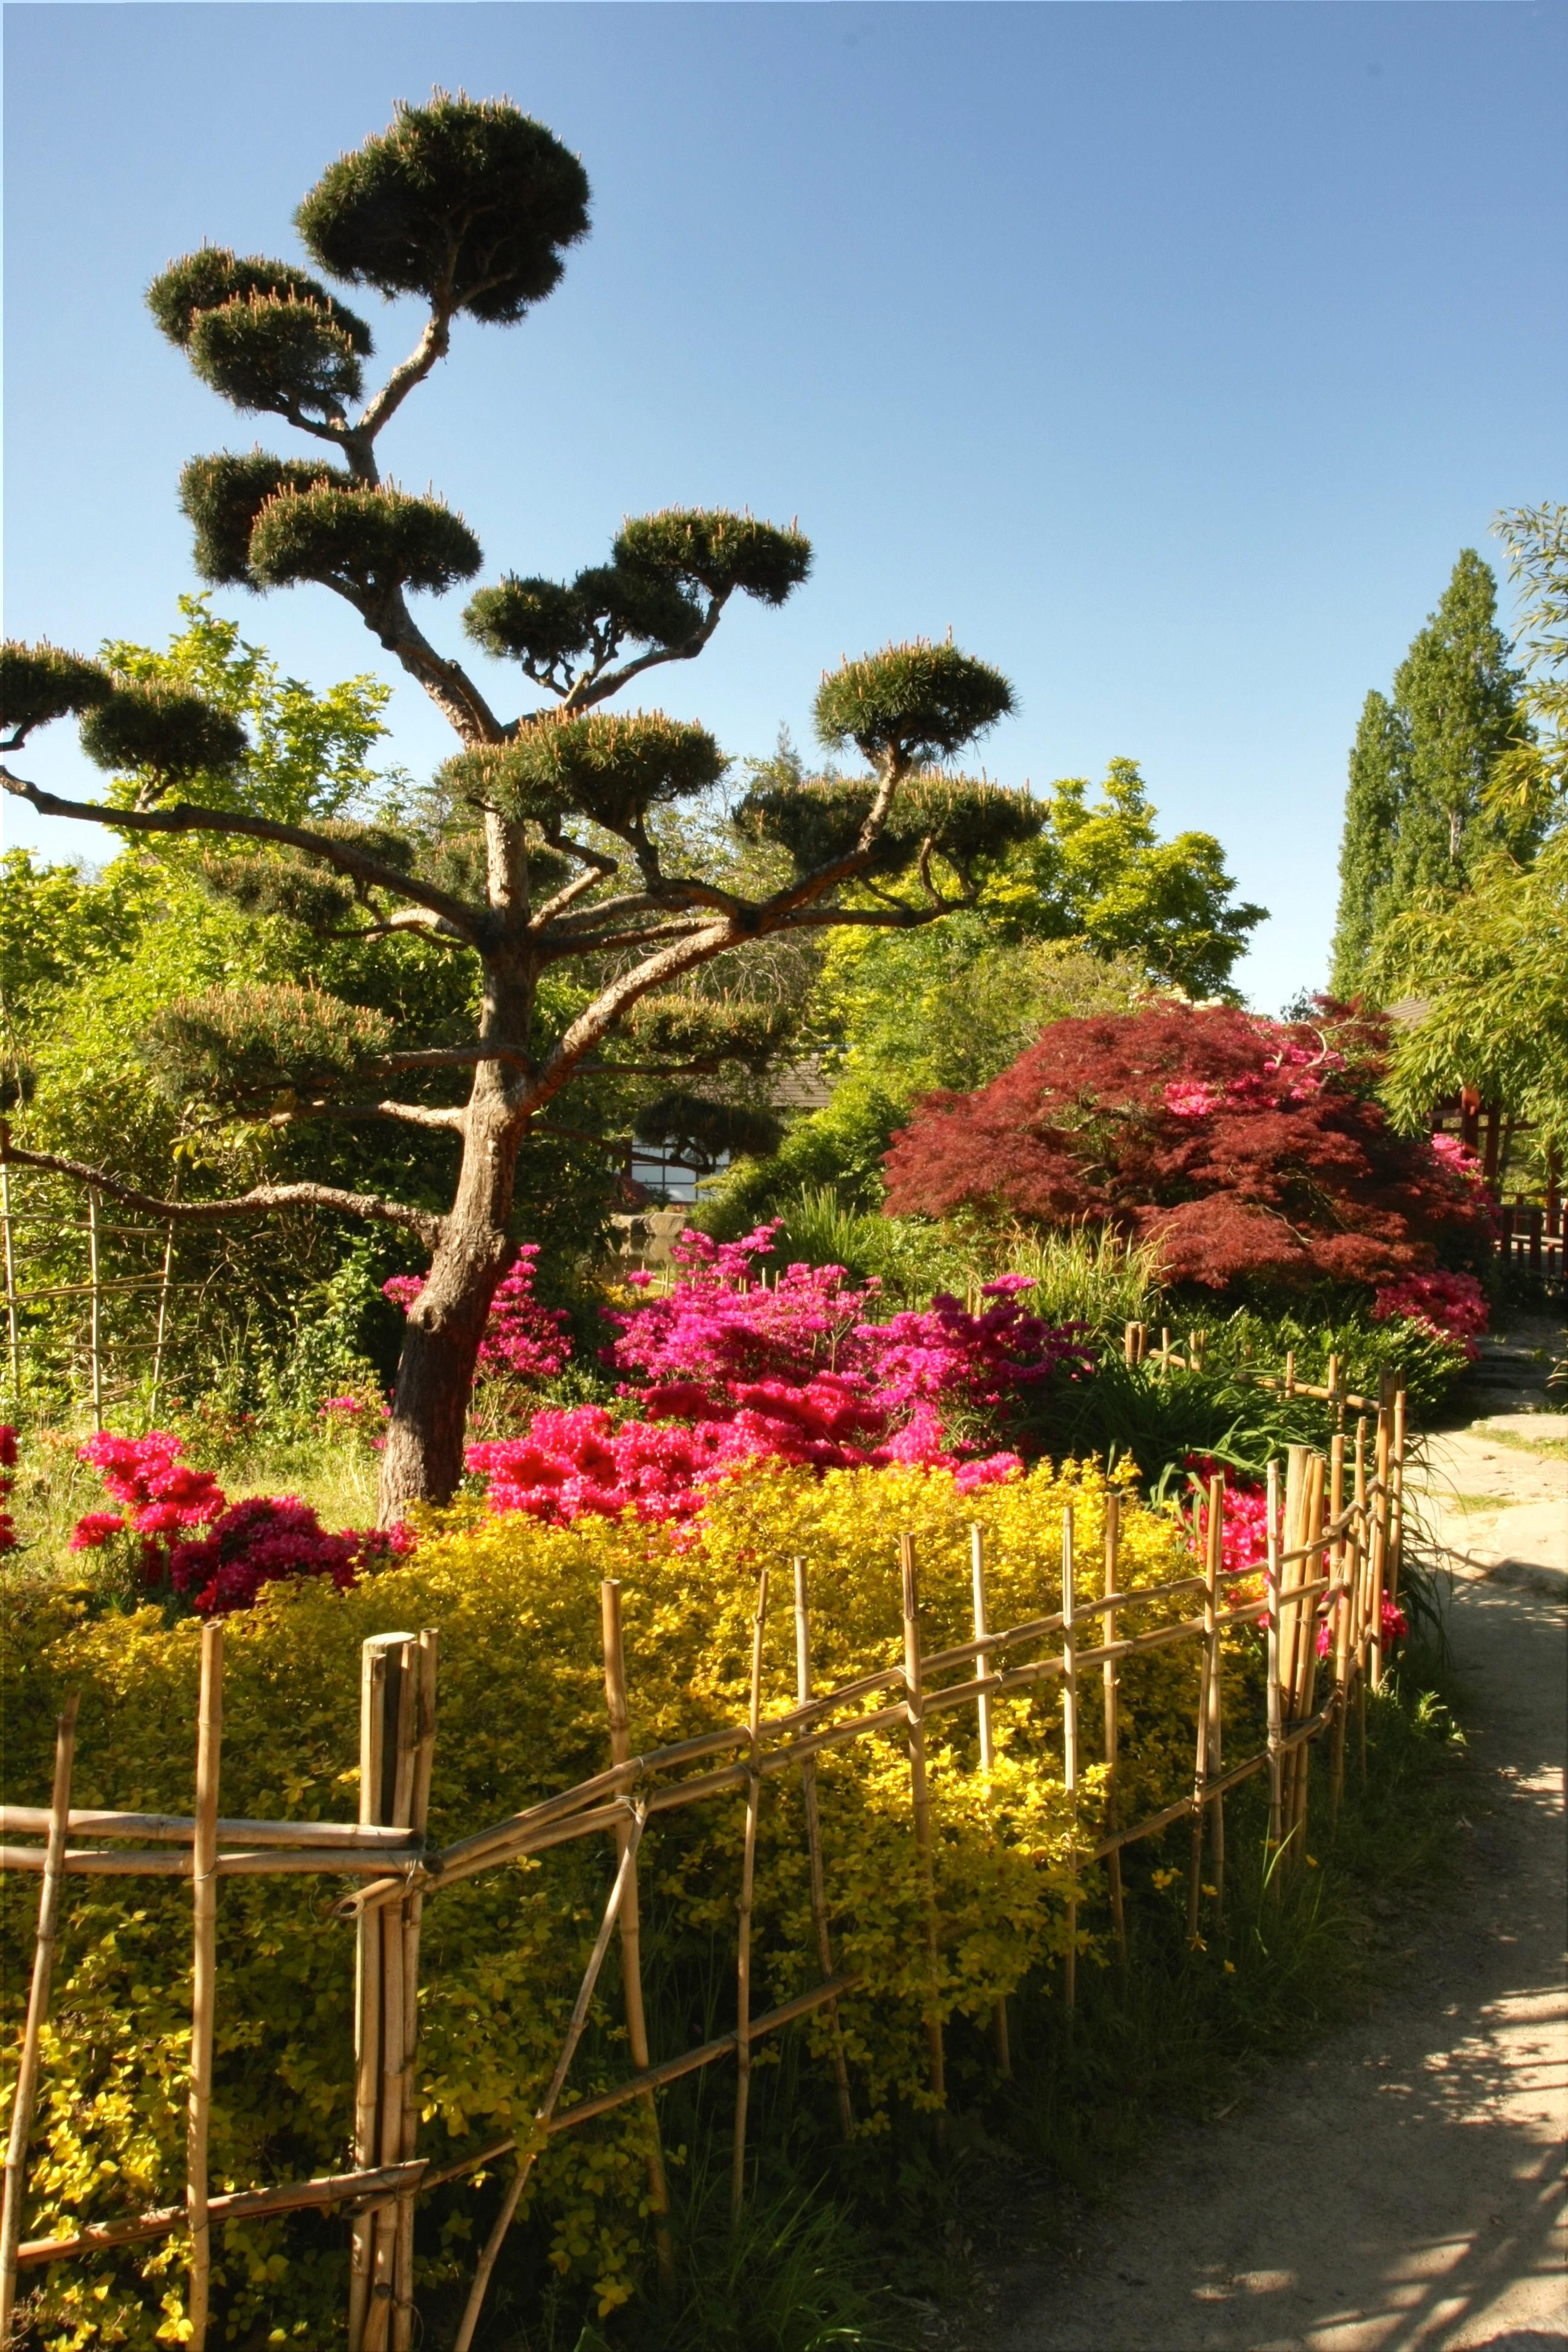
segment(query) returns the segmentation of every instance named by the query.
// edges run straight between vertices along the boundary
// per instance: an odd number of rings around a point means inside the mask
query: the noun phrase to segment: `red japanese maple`
[[[1001,1076],[972,1094],[929,1096],[887,1153],[889,1211],[936,1214],[987,1207],[1051,1225],[1079,1220],[1159,1242],[1167,1276],[1220,1288],[1242,1277],[1300,1284],[1325,1277],[1378,1284],[1478,1251],[1488,1229],[1489,1205],[1472,1171],[1424,1139],[1396,1134],[1373,1094],[1387,1045],[1382,1022],[1325,1011],[1325,1026],[1277,1022],[1228,1008],[1161,1004],[1135,1013],[1054,1023]]]

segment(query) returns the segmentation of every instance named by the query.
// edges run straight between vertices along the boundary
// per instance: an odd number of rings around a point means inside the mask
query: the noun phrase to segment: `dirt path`
[[[1300,2063],[1279,2070],[1230,2118],[1183,2133],[1096,2225],[1070,2273],[1016,2273],[1004,2286],[983,2352],[1568,2352],[1568,2286],[1560,2202],[1563,2135],[1568,2119],[1568,2006],[1564,1979],[1563,1777],[1568,1683],[1563,1600],[1568,1590],[1568,1460],[1502,1443],[1483,1426],[1433,1441],[1427,1481],[1448,1542],[1471,1559],[1457,1569],[1450,1623],[1455,1652],[1473,1690],[1472,1753],[1498,1801],[1479,1818],[1463,1883],[1446,1922],[1412,1954],[1412,1990],[1390,1999],[1373,2021],[1326,2041]],[[1562,1416],[1530,1423],[1531,1435],[1568,1434]]]

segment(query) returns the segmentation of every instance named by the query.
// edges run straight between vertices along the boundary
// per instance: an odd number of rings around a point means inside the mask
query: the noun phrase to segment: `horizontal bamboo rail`
[[[426,2172],[425,2158],[407,2163],[324,2177],[301,2182],[216,2195],[208,2200],[208,2220],[214,2223],[305,2210],[322,2210],[351,2202],[393,2196]],[[155,2209],[120,2221],[88,2226],[71,2236],[26,2242],[18,2251],[19,2267],[44,2265],[71,2256],[110,2251],[121,2245],[169,2234],[184,2226],[187,2210],[182,2205]]]

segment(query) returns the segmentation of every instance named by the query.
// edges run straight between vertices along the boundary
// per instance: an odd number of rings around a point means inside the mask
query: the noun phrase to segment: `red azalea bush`
[[[0,1507],[11,1494],[14,1484],[14,1473],[17,1459],[16,1432],[10,1424],[0,1424]],[[18,1540],[10,1511],[0,1507],[0,1555],[17,1548]]]
[[[117,1512],[90,1512],[79,1518],[69,1542],[72,1550],[97,1549],[123,1533],[138,1537],[138,1571],[150,1589],[167,1584],[200,1614],[223,1613],[251,1603],[263,1584],[285,1578],[327,1576],[341,1588],[352,1583],[362,1570],[411,1548],[413,1539],[402,1529],[327,1532],[312,1508],[295,1496],[253,1496],[231,1506],[213,1475],[182,1461],[182,1441],[171,1432],[154,1430],[138,1440],[101,1432],[79,1449],[80,1458],[97,1467],[110,1496],[126,1507]]]
[[[1461,1154],[1394,1132],[1373,1092],[1388,1052],[1386,1023],[1325,1011],[1328,1035],[1308,1023],[1280,1023],[1230,1008],[1158,1004],[1134,1013],[1056,1022],[997,1079],[971,1094],[929,1096],[887,1153],[889,1212],[942,1215],[963,1207],[995,1209],[1053,1225],[1080,1221],[1159,1242],[1166,1277],[1220,1288],[1247,1278],[1300,1285],[1325,1278],[1384,1286],[1481,1247],[1489,1227],[1489,1202]]]
[[[1458,1342],[1472,1362],[1480,1353],[1476,1339],[1489,1328],[1489,1308],[1482,1286],[1474,1276],[1440,1271],[1407,1275],[1378,1289],[1372,1311],[1374,1321],[1401,1317],[1417,1323],[1438,1337]]]

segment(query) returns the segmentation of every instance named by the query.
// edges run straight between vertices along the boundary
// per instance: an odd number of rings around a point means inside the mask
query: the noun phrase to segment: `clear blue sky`
[[[1118,753],[1140,760],[1165,824],[1217,832],[1245,892],[1273,909],[1242,978],[1265,1010],[1324,974],[1346,750],[1366,688],[1385,681],[1465,544],[1483,547],[1497,507],[1565,493],[1567,14],[1542,5],[13,5],[6,10],[7,631],[90,649],[107,634],[162,642],[194,577],[174,484],[187,455],[225,446],[304,446],[269,419],[242,420],[196,383],[140,304],[153,272],[204,238],[289,256],[292,208],[326,163],[436,84],[511,97],[581,152],[593,183],[595,226],[559,292],[518,330],[459,326],[451,359],[385,436],[389,467],[414,488],[433,481],[480,531],[488,571],[565,572],[599,558],[624,511],[721,502],[803,523],[817,547],[815,575],[782,615],[746,606],[699,664],[664,674],[664,707],[707,719],[734,754],[768,751],[783,720],[803,743],[822,666],[892,637],[945,632],[1009,672],[1021,712],[987,743],[987,769],[1007,782],[1099,772]],[[219,599],[292,670],[322,684],[380,653],[325,590]],[[395,753],[426,770],[450,745],[416,688],[398,687]],[[93,844],[7,804],[8,837],[73,856]],[[59,730],[30,753],[31,773],[67,782],[81,763]],[[369,299],[382,355],[395,357],[417,324]],[[455,648],[460,592],[426,623]]]

